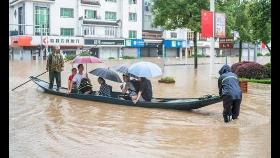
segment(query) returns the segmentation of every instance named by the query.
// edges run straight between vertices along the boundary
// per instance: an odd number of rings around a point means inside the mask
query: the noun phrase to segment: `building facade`
[[[14,52],[26,53],[37,54],[40,56],[45,56],[47,51],[44,53],[39,50],[46,49],[51,51],[52,46],[59,45],[64,54],[76,54],[81,52],[82,49],[90,50],[91,54],[103,59],[108,59],[109,57],[118,58],[122,56],[122,54],[132,56],[137,56],[141,50],[134,46],[128,45],[131,40],[136,41],[142,40],[142,0],[14,0],[10,0],[10,4],[9,8],[10,14],[10,47]]]

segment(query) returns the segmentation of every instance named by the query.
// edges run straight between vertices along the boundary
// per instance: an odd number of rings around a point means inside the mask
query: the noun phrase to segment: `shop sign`
[[[219,38],[219,48],[233,48],[233,44],[234,40],[233,38]]]
[[[144,47],[144,40],[142,39],[127,39],[125,45],[128,47]]]
[[[163,44],[164,42],[164,47],[167,48],[182,48],[183,46],[183,41],[175,40],[164,40]],[[186,45],[185,43],[184,45]]]
[[[69,37],[53,36],[43,36],[42,39],[42,44],[45,45],[55,45],[72,46],[83,45],[82,42],[82,37]]]
[[[124,44],[124,40],[108,40],[92,39],[85,39],[84,42],[85,45],[116,45],[123,46]]]

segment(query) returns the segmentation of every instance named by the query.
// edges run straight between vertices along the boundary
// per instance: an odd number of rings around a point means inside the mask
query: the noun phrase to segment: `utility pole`
[[[214,59],[215,43],[214,37],[215,33],[215,7],[214,0],[210,0],[210,10],[213,14],[213,34],[211,38],[210,39],[210,43],[211,41],[210,46],[210,75],[213,75],[213,65]]]

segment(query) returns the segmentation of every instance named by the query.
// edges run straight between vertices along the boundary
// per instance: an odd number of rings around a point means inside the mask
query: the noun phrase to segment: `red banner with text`
[[[205,10],[201,10],[201,33],[202,37],[213,37],[213,12]]]

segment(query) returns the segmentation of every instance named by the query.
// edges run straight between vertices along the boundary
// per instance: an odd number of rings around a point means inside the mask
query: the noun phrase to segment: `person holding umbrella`
[[[132,100],[135,105],[138,101],[144,101],[149,102],[151,101],[153,92],[152,91],[152,86],[150,80],[148,80],[148,79],[144,77],[140,77],[140,86],[138,94],[136,96],[132,96]]]
[[[70,85],[68,93],[71,93],[71,91],[74,85],[73,83],[75,83],[76,88],[80,89],[79,91],[81,91],[81,90],[80,85],[82,80],[85,78],[87,80],[83,80],[89,82],[87,83],[82,85],[87,85],[89,86],[90,85],[91,87],[90,80],[88,77],[87,72],[85,75],[83,71],[84,71],[84,67],[83,64],[79,64],[78,67],[78,73],[75,75],[70,83]],[[85,86],[84,88],[86,88]]]
[[[46,69],[49,73],[49,81],[50,79],[49,89],[52,89],[53,87],[54,79],[56,79],[57,89],[55,90],[59,91],[59,89],[61,86],[61,71],[63,71],[64,63],[63,57],[60,53],[60,48],[59,46],[55,46],[54,50],[48,57],[47,62]]]
[[[131,65],[128,70],[128,73],[132,74],[136,76],[140,77],[140,86],[138,94],[136,98],[134,97],[132,97],[133,103],[135,104],[139,101],[145,101],[150,102],[152,99],[152,94],[153,96],[151,81],[146,78],[149,77],[156,77],[162,75],[162,73],[161,68],[157,65],[153,63],[149,62],[139,62]]]

